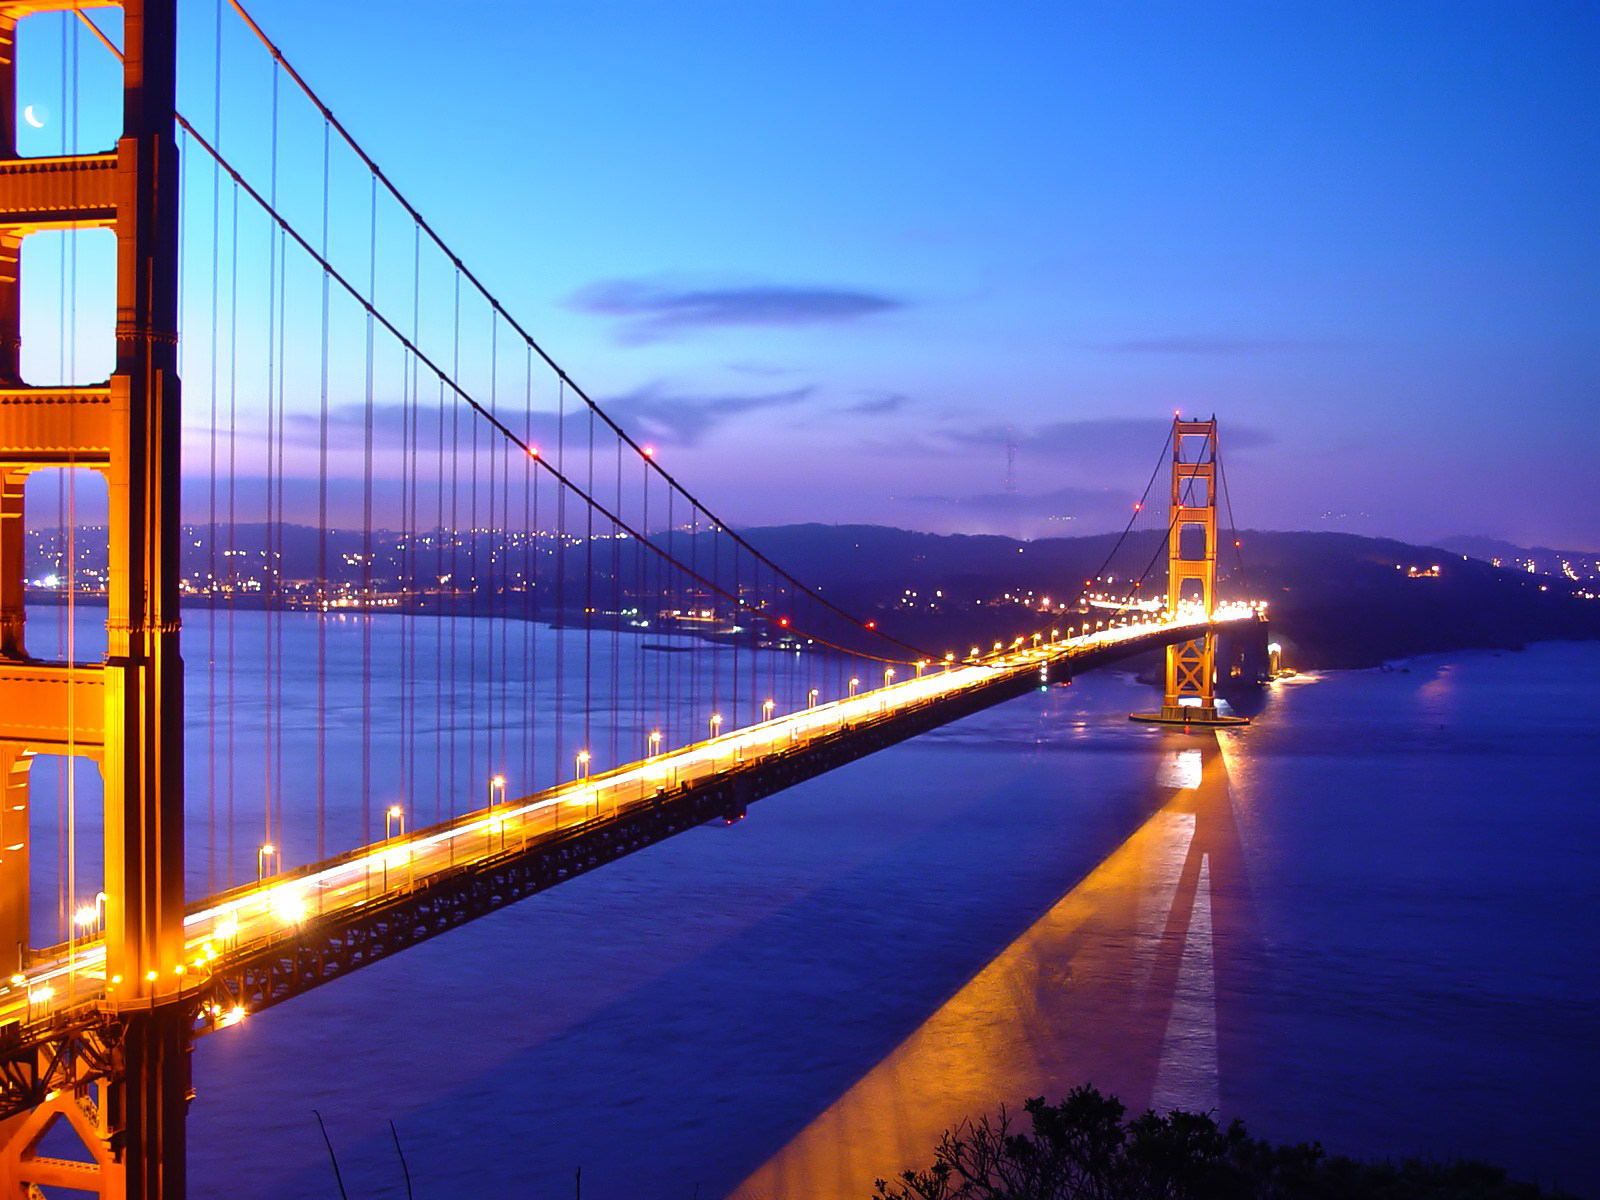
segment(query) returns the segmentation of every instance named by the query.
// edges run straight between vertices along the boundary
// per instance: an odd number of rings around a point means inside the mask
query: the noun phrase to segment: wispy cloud
[[[1018,451],[1054,455],[1069,455],[1084,459],[1154,455],[1166,434],[1170,422],[1163,419],[1131,418],[1093,418],[1050,422],[1030,427],[986,424],[970,428],[945,430],[944,434],[952,448],[966,449],[975,445],[993,447],[1015,445]],[[1229,420],[1224,434],[1229,448],[1249,448],[1271,444],[1273,439],[1266,431]]]
[[[899,411],[908,403],[909,398],[901,393],[890,393],[879,396],[869,397],[845,406],[839,411],[852,415],[884,415]]]
[[[790,376],[798,373],[799,368],[755,361],[742,360],[742,361],[727,363],[727,370],[740,374],[766,378]]]
[[[1333,340],[1302,338],[1239,338],[1203,335],[1171,335],[1135,338],[1090,344],[1089,348],[1110,353],[1161,355],[1251,355],[1337,349],[1343,344]]]
[[[727,287],[680,287],[635,280],[617,280],[594,283],[574,294],[568,303],[580,311],[621,319],[619,339],[635,343],[659,340],[705,328],[737,326],[790,326],[854,320],[904,307],[904,301],[881,293],[850,289],[787,285]]]
[[[1036,493],[994,492],[958,496],[942,495],[915,496],[907,498],[913,503],[951,507],[984,516],[1019,516],[1077,520],[1102,517],[1109,513],[1125,511],[1126,503],[1122,493],[1106,488],[1067,487]]]
[[[759,394],[685,395],[670,393],[662,384],[649,384],[630,393],[610,398],[604,402],[604,407],[620,424],[646,439],[683,446],[698,444],[716,427],[730,420],[752,412],[801,404],[813,394],[814,388],[807,386],[780,392]]]

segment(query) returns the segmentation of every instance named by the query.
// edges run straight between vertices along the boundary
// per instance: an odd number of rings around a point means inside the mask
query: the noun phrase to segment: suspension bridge
[[[1074,599],[1030,615],[1034,626],[983,645],[923,648],[835,602],[726,522],[570,376],[445,242],[238,2],[184,4],[183,88],[179,88],[178,0],[128,0],[122,6],[0,0],[0,956],[0,1196],[182,1197],[192,1041],[460,924],[707,821],[739,819],[753,801],[962,716],[1104,664],[1166,647],[1163,705],[1138,719],[1201,727],[1234,721],[1214,698],[1219,630],[1263,631],[1260,608],[1218,596],[1218,564],[1232,520],[1215,419],[1176,419],[1121,538]],[[58,101],[49,123],[23,93]]]

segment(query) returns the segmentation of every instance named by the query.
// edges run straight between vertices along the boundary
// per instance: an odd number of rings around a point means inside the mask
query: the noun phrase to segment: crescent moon
[[[45,127],[45,123],[37,117],[34,111],[34,106],[30,104],[23,109],[23,117],[27,124],[36,129],[41,129]]]

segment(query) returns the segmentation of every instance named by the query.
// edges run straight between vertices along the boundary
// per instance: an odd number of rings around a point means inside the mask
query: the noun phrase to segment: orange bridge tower
[[[0,1065],[9,1086],[0,1119],[0,1196],[36,1196],[62,1189],[122,1200],[175,1200],[183,1194],[191,1000],[183,993],[183,698],[179,635],[179,387],[177,371],[178,171],[175,114],[176,0],[122,0],[122,136],[98,153],[19,158],[17,143],[17,26],[36,14],[105,6],[110,0],[0,0],[0,788],[0,977],[29,992],[28,1017],[0,1026]],[[35,756],[84,757],[98,763],[103,785],[104,871],[104,976],[78,969],[47,979],[29,974],[29,774]],[[23,566],[26,482],[36,473],[75,468],[94,470],[107,482],[107,651],[102,663],[43,661],[26,642]],[[116,366],[108,381],[87,386],[26,384],[20,375],[22,242],[31,233],[110,229],[116,237]],[[100,1001],[66,1010],[49,1002],[64,990]],[[82,1148],[65,1158],[56,1140],[65,1126]]]
[[[1218,443],[1216,417],[1205,420],[1173,419],[1170,510],[1168,529],[1168,590],[1166,606],[1168,616],[1203,616],[1207,622],[1214,621],[1216,609]],[[1216,634],[1213,626],[1200,637],[1167,646],[1163,703],[1159,713],[1133,714],[1133,720],[1185,726],[1246,725],[1246,718],[1218,713],[1214,691],[1217,669]]]

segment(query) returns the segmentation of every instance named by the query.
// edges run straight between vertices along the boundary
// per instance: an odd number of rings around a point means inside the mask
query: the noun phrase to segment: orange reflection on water
[[[1165,733],[1153,786],[1160,807],[1130,837],[868,1073],[736,1189],[734,1200],[857,1200],[871,1194],[873,1179],[930,1162],[939,1133],[962,1119],[1037,1095],[1056,1099],[1077,1083],[1090,1082],[1121,1097],[1128,1108],[1218,1108],[1230,1040],[1217,1008],[1234,951],[1250,937],[1248,889],[1243,877],[1226,764],[1214,736]]]

